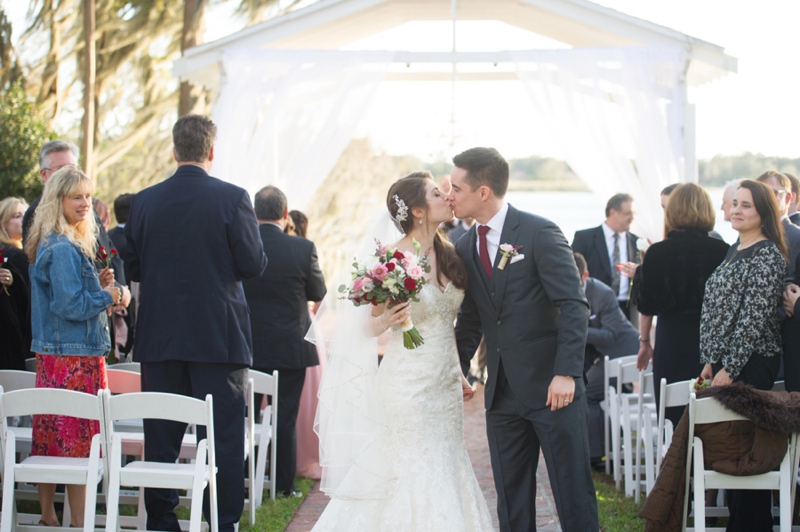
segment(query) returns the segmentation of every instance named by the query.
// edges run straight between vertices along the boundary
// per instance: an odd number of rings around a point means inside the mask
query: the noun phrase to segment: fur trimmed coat
[[[703,441],[705,467],[726,474],[740,476],[761,474],[778,468],[788,448],[789,435],[793,432],[800,432],[800,393],[761,391],[741,383],[734,383],[728,386],[709,388],[698,393],[698,397],[714,397],[731,410],[746,417],[751,421],[735,421],[695,426],[695,435]],[[685,483],[685,474],[689,420],[687,407],[677,427],[653,489],[639,512],[639,516],[647,520],[645,532],[678,532],[681,528]]]

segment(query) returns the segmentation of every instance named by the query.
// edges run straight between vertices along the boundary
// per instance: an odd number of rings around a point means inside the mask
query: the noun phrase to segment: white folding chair
[[[604,399],[602,405],[604,412],[604,440],[605,470],[606,474],[611,474],[612,450],[611,423],[612,423],[611,408],[610,410],[611,403],[609,395],[610,381],[612,376],[616,376],[619,365],[635,361],[638,355],[630,355],[611,359],[606,355],[603,361],[604,367]],[[613,391],[619,390],[619,384]],[[615,480],[617,480],[615,468]]]
[[[660,471],[661,465],[672,440],[674,429],[672,422],[665,417],[665,409],[673,407],[684,406],[688,404],[691,392],[691,387],[693,380],[688,380],[667,384],[666,378],[662,378],[659,384],[659,399],[658,428],[656,456],[656,475]]]
[[[15,462],[16,448],[16,438],[12,431],[4,430],[4,451],[2,519],[0,525],[0,532],[22,531],[30,527],[18,524],[14,491],[15,483],[40,483],[78,485],[86,485],[86,493],[83,528],[85,532],[93,531],[95,526],[95,510],[97,495],[97,485],[104,475],[104,461],[100,455],[101,442],[106,442],[104,413],[101,395],[106,391],[102,391],[97,396],[70,390],[44,388],[35,388],[2,393],[0,397],[0,417],[4,421],[13,416],[46,415],[68,416],[99,421],[101,431],[92,438],[89,458],[30,456],[19,463]]]
[[[706,469],[704,465],[702,440],[694,435],[696,425],[748,419],[729,410],[712,397],[697,399],[695,393],[691,393],[689,404],[689,419],[688,448],[686,466],[686,478],[684,504],[684,529],[688,506],[690,481],[694,483],[694,531],[704,532],[706,511],[705,504],[705,490],[715,488],[757,490],[779,490],[780,508],[780,532],[790,532],[792,528],[791,524],[792,506],[791,496],[796,468],[794,461],[797,442],[797,434],[791,434],[787,451],[780,465],[780,470],[752,476],[733,476]]]
[[[258,424],[253,422],[253,439],[258,448],[257,454],[250,454],[256,456],[254,476],[249,481],[255,486],[250,495],[256,509],[261,505],[265,483],[270,494],[270,499],[276,499],[276,469],[277,459],[275,442],[277,435],[278,396],[279,372],[275,370],[271,375],[250,369],[249,376],[253,384],[253,392],[267,396],[271,398],[271,402],[262,413],[262,423]],[[256,408],[248,409],[248,416],[261,406],[256,404]],[[269,465],[269,476],[265,478],[267,462]],[[269,449],[269,460],[267,453]]]
[[[656,424],[656,418],[652,415],[645,421],[642,416],[643,407],[645,403],[654,405],[654,398],[652,378],[652,371],[649,366],[646,370],[638,370],[635,362],[619,365],[617,378],[619,383],[626,384],[630,383],[635,385],[634,393],[627,394],[618,394],[621,435],[620,446],[623,455],[621,464],[624,472],[625,496],[634,496],[637,503],[640,497],[640,479],[642,475],[642,469],[640,445],[642,438],[642,423]],[[648,411],[654,412],[654,408]],[[634,457],[634,447],[636,452]]]
[[[108,369],[121,370],[137,373],[141,373],[141,364],[137,362],[118,362],[118,363],[108,366]]]
[[[189,532],[200,532],[204,489],[208,485],[210,504],[210,532],[218,532],[218,516],[213,415],[213,401],[211,395],[207,395],[204,401],[181,395],[151,392],[131,393],[112,396],[108,391],[102,392],[108,422],[135,419],[157,419],[206,426],[207,438],[197,442],[195,464],[186,464],[139,461],[132,462],[122,467],[121,462],[122,455],[120,433],[110,433],[109,481],[106,526],[106,530],[113,532],[118,530],[118,513],[120,486],[126,486],[192,490]]]
[[[649,494],[655,483],[655,451],[656,447],[655,434],[658,423],[654,400],[655,394],[654,379],[652,370],[639,371],[637,399],[637,407],[636,454],[635,463],[633,467],[634,475],[635,503],[639,502],[643,483],[645,488],[645,493]],[[644,457],[641,456],[644,450]]]

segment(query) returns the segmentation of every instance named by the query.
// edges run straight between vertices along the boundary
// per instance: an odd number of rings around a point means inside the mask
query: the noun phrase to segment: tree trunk
[[[204,9],[206,0],[185,0],[184,7],[184,20],[181,43],[181,50],[182,54],[188,49],[200,43],[204,24]],[[187,81],[183,81],[180,86],[179,105],[179,116],[183,116],[190,113],[196,105],[198,99],[196,95],[192,95],[193,85]]]
[[[84,24],[85,55],[84,76],[84,115],[82,121],[82,165],[86,173],[94,183],[96,179],[94,168],[95,167],[94,152],[95,126],[95,99],[96,53],[94,36],[95,28],[95,0],[83,0]]]

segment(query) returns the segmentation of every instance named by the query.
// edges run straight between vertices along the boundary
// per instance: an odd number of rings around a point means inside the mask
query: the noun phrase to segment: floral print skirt
[[[100,432],[99,422],[66,416],[46,415],[37,415],[33,417],[32,455],[85,458],[89,457],[92,437]],[[79,356],[45,355],[36,353],[37,365],[36,388],[56,388],[83,392],[96,395],[100,389],[107,389],[107,379],[105,357],[99,356]]]

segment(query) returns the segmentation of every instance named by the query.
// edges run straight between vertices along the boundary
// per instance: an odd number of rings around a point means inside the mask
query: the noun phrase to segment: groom
[[[548,220],[516,209],[503,200],[508,185],[509,167],[505,159],[493,148],[473,148],[455,156],[451,176],[452,188],[449,198],[456,218],[475,218],[477,223],[456,243],[457,252],[466,265],[470,286],[457,317],[456,336],[464,374],[483,334],[487,343],[488,375],[485,392],[487,431],[498,501],[497,506],[501,532],[536,531],[536,474],[540,448],[545,460],[563,532],[595,532],[599,530],[589,451],[583,362],[589,311],[571,249],[558,226]],[[505,245],[516,246],[516,251],[504,251]]]

